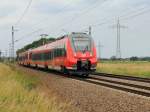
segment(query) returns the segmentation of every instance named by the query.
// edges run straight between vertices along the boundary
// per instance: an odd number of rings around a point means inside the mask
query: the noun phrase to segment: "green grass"
[[[48,96],[42,91],[38,88],[40,81],[38,77],[26,75],[26,74],[12,66],[10,66],[0,63],[0,112],[65,112],[66,108],[69,107],[69,104],[65,103],[61,103],[57,101],[57,99],[54,95],[50,95]]]
[[[97,67],[97,71],[100,72],[109,73],[121,75],[127,75],[132,76],[143,77],[150,78],[150,62],[138,61],[133,62],[131,61],[103,61],[99,63]]]

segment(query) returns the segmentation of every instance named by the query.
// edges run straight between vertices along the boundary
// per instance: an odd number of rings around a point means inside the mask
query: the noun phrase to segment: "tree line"
[[[116,56],[112,56],[111,58],[103,58],[99,60],[109,60],[114,61],[118,60],[127,61],[125,60],[130,61],[150,61],[150,57],[149,56],[145,57],[131,56],[133,57],[125,58],[117,59]]]
[[[20,49],[18,49],[16,53],[18,54],[18,53],[26,51],[30,49],[36,48],[42,45],[52,42],[56,40],[56,39],[52,37],[50,38],[42,38],[36,41],[34,41],[30,44],[27,45]]]

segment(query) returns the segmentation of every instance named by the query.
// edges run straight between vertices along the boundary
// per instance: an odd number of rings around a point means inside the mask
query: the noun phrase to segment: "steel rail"
[[[128,87],[124,87],[115,85],[104,83],[95,81],[84,79],[86,80],[81,79],[77,79],[83,81],[84,81],[89,83],[98,85],[111,88],[115,89],[120,90],[131,93],[143,96],[150,97],[150,92],[143,91],[129,88]]]
[[[100,76],[114,78],[123,79],[135,81],[144,82],[150,83],[150,78],[146,78],[136,77],[131,76],[119,75],[114,74],[102,73],[93,73],[92,75]]]
[[[141,85],[133,84],[125,82],[115,81],[107,79],[96,78],[94,77],[89,77],[90,79],[94,79],[95,80],[107,82],[121,85],[132,87],[140,89],[149,90],[150,92],[150,87]]]

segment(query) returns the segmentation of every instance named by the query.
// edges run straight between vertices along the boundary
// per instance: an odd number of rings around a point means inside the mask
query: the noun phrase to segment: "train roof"
[[[44,45],[38,47],[33,49],[30,49],[29,52],[39,51],[44,49],[47,50],[54,47],[55,45],[55,43],[56,45],[59,39],[60,41],[66,37],[68,36],[64,36],[60,38],[59,38],[54,41]],[[52,43],[53,43],[53,44],[52,45]]]
[[[44,45],[40,46],[36,48],[30,49],[29,50],[19,54],[23,54],[29,52],[39,51],[43,49],[47,50],[53,47],[52,44],[53,43],[54,44],[58,42],[58,40],[61,40],[68,37],[68,38],[77,37],[89,37],[91,36],[86,33],[78,32],[72,32],[71,34],[62,36],[58,38],[54,41]]]
[[[85,37],[90,38],[91,36],[89,34],[80,32],[73,32],[68,36],[71,37]]]

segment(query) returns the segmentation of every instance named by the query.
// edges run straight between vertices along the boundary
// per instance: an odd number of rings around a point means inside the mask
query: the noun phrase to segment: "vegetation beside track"
[[[56,97],[57,96],[51,95],[47,96],[44,92],[39,90],[38,86],[40,82],[39,78],[40,77],[27,75],[18,69],[11,65],[9,66],[5,64],[0,63],[0,112],[66,112],[66,108],[70,105],[66,103],[60,103]]]
[[[102,62],[98,63],[97,70],[97,72],[110,73],[120,75],[127,75],[132,76],[143,77],[150,78],[150,62],[146,61],[100,61]]]

